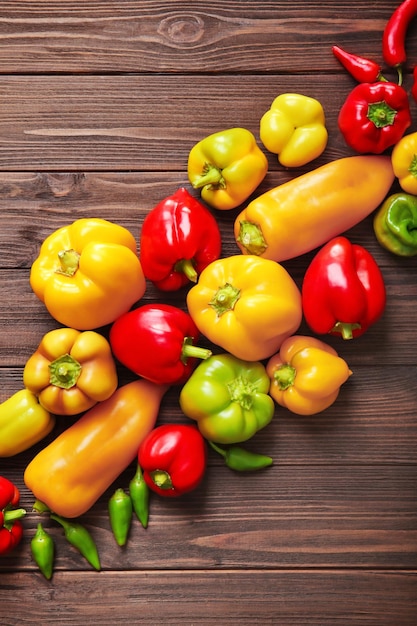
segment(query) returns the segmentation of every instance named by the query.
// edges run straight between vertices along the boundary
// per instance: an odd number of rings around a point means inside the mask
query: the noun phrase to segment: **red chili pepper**
[[[0,476],[0,555],[8,553],[16,547],[22,538],[23,534],[23,527],[20,520],[27,512],[23,509],[12,508],[18,505],[20,497],[19,489],[10,481],[7,478]]]
[[[111,327],[109,337],[114,356],[124,365],[138,375],[158,384],[176,384],[183,383],[189,378],[198,358],[203,359],[208,358],[212,351],[195,345],[199,337],[199,332],[190,315],[179,308],[166,304],[147,304],[131,311],[118,318]]]
[[[380,80],[385,80],[381,74],[381,66],[372,60],[350,53],[336,45],[331,48],[334,55],[355,80],[361,83],[365,82],[370,83]]]
[[[368,153],[379,154],[399,141],[404,134],[406,129],[411,125],[411,117],[409,101],[407,93],[402,87],[395,83],[390,82],[360,83],[349,94],[339,113],[338,122],[339,128],[342,133],[347,144],[359,153]]]
[[[383,56],[385,61],[389,66],[399,68],[406,60],[405,40],[408,27],[411,21],[417,14],[417,0],[404,0],[392,14],[385,27],[383,34]]]
[[[180,188],[177,192],[161,201],[145,218],[142,226],[140,238],[140,260],[145,277],[151,281],[158,289],[165,291],[174,291],[191,282],[196,282],[198,276],[205,267],[219,258],[221,250],[221,238],[220,231],[217,221],[207,208],[197,200],[184,188]]]
[[[176,424],[164,424],[152,430],[140,445],[138,453],[138,462],[142,469],[144,480],[153,491],[162,496],[169,497],[179,496],[195,489],[200,483],[205,473],[207,461],[207,446],[204,438],[196,427],[192,425]]]
[[[413,73],[413,84],[411,88],[411,94],[415,101],[417,102],[417,64],[414,68]]]
[[[311,330],[319,334],[341,335],[345,340],[360,336],[381,317],[385,308],[386,294],[382,273],[372,255],[363,247],[352,243],[345,237],[341,236],[332,239],[320,249],[308,267],[303,280],[302,297],[304,317]]]

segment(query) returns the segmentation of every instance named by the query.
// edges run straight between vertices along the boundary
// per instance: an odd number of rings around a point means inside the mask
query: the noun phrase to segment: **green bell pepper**
[[[249,362],[239,359],[227,353],[217,355],[213,355],[199,364],[181,390],[179,400],[182,411],[189,418],[195,420],[201,433],[207,440],[222,444],[232,444],[248,440],[259,430],[269,424],[274,414],[274,400],[268,395],[270,382],[264,366],[260,361]]]
[[[381,206],[375,215],[373,224],[375,235],[380,245],[398,256],[409,257],[417,255],[417,196],[412,195],[404,192],[400,192],[389,196]]]

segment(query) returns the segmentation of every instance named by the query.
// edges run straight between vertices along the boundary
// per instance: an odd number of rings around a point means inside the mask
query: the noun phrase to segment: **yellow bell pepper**
[[[203,270],[196,285],[191,288],[187,295],[187,304],[189,312],[200,332],[211,341],[239,359],[250,361],[262,360],[272,355],[280,346],[284,339],[292,334],[299,327],[302,317],[301,295],[297,286],[287,271],[280,264],[256,256],[234,255],[213,262]]]
[[[23,372],[23,382],[28,389],[38,396],[40,404],[47,410],[57,415],[74,415],[90,409],[93,405],[110,397],[117,388],[118,380],[116,366],[109,343],[103,336],[94,331],[80,331],[70,328],[59,328],[45,334],[33,355],[28,359]]]
[[[240,213],[235,220],[234,229],[236,242],[243,253],[261,256],[279,262],[297,257],[322,245],[334,237],[346,231],[364,219],[381,204],[394,181],[394,174],[389,156],[362,155],[342,158],[328,163],[282,184],[255,198]]]
[[[391,156],[394,173],[397,178],[402,189],[406,192],[417,196],[417,131],[401,138],[394,147]]]
[[[63,325],[81,330],[91,330],[111,323],[122,314],[128,311],[133,304],[143,296],[145,289],[145,280],[137,252],[135,238],[128,230],[121,226],[105,220],[96,218],[83,218],[59,229],[46,238],[41,247],[39,255],[32,265],[30,276],[30,283],[34,292],[45,305],[50,314]]]
[[[349,377],[352,373],[347,364],[332,347],[315,338],[301,335],[295,335],[286,339],[282,344],[279,352],[271,357],[266,366],[266,370],[271,382],[269,393],[278,404],[299,415],[312,415],[324,410],[333,404],[339,393],[340,387]]]
[[[140,444],[154,426],[159,412],[160,403],[168,387],[140,379],[119,387],[109,399],[94,406],[35,456],[26,468],[24,475],[24,482],[37,499],[58,515],[69,518],[77,517],[85,513],[136,458]]]
[[[323,108],[320,102],[313,98],[298,93],[284,93],[275,98],[270,108],[262,117],[260,123],[260,138],[266,149],[273,153],[278,155],[279,162],[285,167],[298,167],[306,164],[321,155],[327,146],[328,134],[325,124],[325,117]]]
[[[201,189],[201,196],[205,202],[216,209],[225,210],[233,209],[247,200],[264,178],[268,169],[268,162],[265,155],[258,146],[254,136],[249,130],[242,128],[232,128],[211,135],[200,141],[191,149],[188,160],[188,173],[189,181],[195,189]]]
[[[32,392],[27,389],[22,389],[14,394],[0,405],[0,457],[11,457],[31,447],[37,443],[51,432],[55,424],[55,418],[45,409],[39,404],[38,399]]]

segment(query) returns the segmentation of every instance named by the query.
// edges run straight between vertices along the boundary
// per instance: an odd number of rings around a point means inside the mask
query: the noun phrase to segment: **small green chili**
[[[71,522],[55,514],[49,516],[63,527],[65,536],[68,542],[76,548],[98,572],[101,568],[99,557],[95,542],[88,530],[82,525],[76,522]]]
[[[273,460],[270,456],[254,453],[238,446],[233,445],[225,449],[209,441],[209,445],[218,453],[223,456],[226,466],[236,471],[252,471],[272,466]]]
[[[54,541],[50,534],[45,531],[41,523],[38,523],[36,532],[31,541],[31,550],[33,558],[42,573],[47,580],[51,579],[53,572],[53,568],[55,548]]]
[[[133,506],[131,498],[122,488],[118,488],[114,493],[109,500],[108,506],[110,523],[112,531],[118,545],[123,546],[126,544],[131,524],[133,511]]]
[[[137,517],[144,528],[147,528],[149,515],[149,506],[150,490],[143,477],[141,468],[138,464],[137,467],[136,472],[129,484],[129,490],[133,505],[134,510]]]

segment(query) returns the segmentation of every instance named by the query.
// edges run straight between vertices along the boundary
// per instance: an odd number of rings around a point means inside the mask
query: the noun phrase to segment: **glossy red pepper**
[[[417,64],[414,68],[413,73],[413,83],[411,89],[411,94],[415,101],[417,102]]]
[[[377,82],[373,83],[361,83],[352,90],[343,104],[338,117],[339,128],[342,133],[347,144],[359,153],[367,153],[380,154],[399,141],[404,134],[406,129],[411,125],[411,116],[408,96],[406,91],[396,83],[388,82]]]
[[[221,238],[220,231],[217,221],[207,208],[196,200],[185,188],[181,188],[172,195],[163,200],[147,214],[142,225],[140,237],[140,258],[142,269],[146,278],[150,280],[157,288],[163,291],[174,291],[191,282],[195,283],[202,270],[213,261],[219,258],[221,250]]]
[[[123,315],[115,321],[110,330],[109,339],[114,356],[125,366],[139,376],[158,384],[177,384],[184,383],[189,377],[196,364],[196,359],[207,359],[211,354],[210,350],[195,345],[199,337],[199,332],[190,315],[181,309],[167,304],[148,304],[137,308]]]
[[[171,497],[179,496],[195,489],[200,483],[206,471],[207,459],[207,446],[204,438],[196,427],[192,425],[176,424],[164,424],[152,430],[140,445],[138,453],[138,462],[142,470],[144,480],[153,491],[162,496]]]
[[[302,285],[302,298],[305,321],[314,333],[340,335],[345,339],[350,339],[361,335],[382,316],[385,308],[386,292],[382,274],[373,256],[363,247],[352,243],[345,237],[341,236],[333,239],[320,249],[307,268]]]
[[[383,48],[383,56],[386,63],[390,66],[399,69],[401,65],[405,63],[407,58],[406,54],[405,43],[406,35],[408,27],[411,21],[417,14],[417,0],[404,0],[395,10],[392,14],[385,27],[382,40]]]
[[[372,83],[381,80],[385,80],[381,74],[381,66],[374,61],[348,52],[339,46],[335,45],[332,48],[333,54],[342,65],[349,73],[352,77],[360,83]]]
[[[21,540],[23,535],[23,527],[20,520],[27,512],[23,509],[13,508],[18,505],[20,497],[20,493],[18,489],[11,481],[4,477],[0,476],[0,555],[8,553],[16,547]]]

